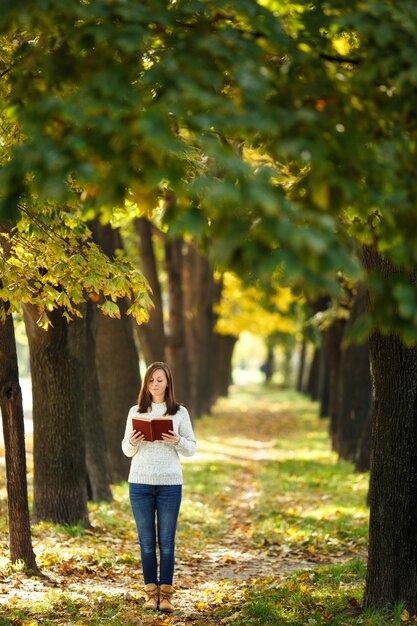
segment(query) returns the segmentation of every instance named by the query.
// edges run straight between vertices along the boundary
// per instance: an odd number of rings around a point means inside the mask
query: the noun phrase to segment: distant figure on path
[[[174,592],[173,582],[175,555],[175,537],[182,494],[182,470],[179,455],[192,456],[197,448],[189,414],[186,408],[175,400],[172,372],[165,362],[153,362],[147,369],[138,398],[138,403],[129,410],[122,446],[125,455],[132,458],[128,480],[130,500],[138,534],[145,587],[147,598],[144,608],[169,612],[175,611],[171,599]],[[162,435],[162,440],[146,441],[143,432],[134,430],[132,419],[142,417],[155,418],[163,416],[172,417],[174,429]],[[158,570],[156,548],[157,537],[160,556],[160,570],[158,579]]]

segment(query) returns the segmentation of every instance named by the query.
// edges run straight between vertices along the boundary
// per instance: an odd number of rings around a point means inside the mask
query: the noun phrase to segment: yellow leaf
[[[345,56],[349,54],[350,50],[351,47],[349,42],[346,37],[337,37],[332,40],[332,44],[333,48],[342,56]]]
[[[152,220],[152,218],[159,203],[160,191],[156,188],[152,188],[145,185],[141,185],[137,184],[132,190],[131,193],[132,199],[139,209],[140,215]]]
[[[236,563],[236,560],[232,555],[228,554],[224,554],[222,558],[225,563]]]
[[[315,546],[313,544],[309,544],[308,547],[308,552],[313,555],[314,553],[315,555]]]
[[[43,329],[44,330],[48,330],[48,328],[51,324],[51,322],[46,312],[45,311],[41,313],[41,314],[37,321],[37,325]]]
[[[321,209],[325,210],[328,208],[330,200],[330,194],[329,187],[327,183],[323,181],[314,184],[312,188],[312,198],[315,204]]]
[[[405,609],[404,609],[401,614],[401,621],[404,622],[408,622],[410,618],[409,612]]]

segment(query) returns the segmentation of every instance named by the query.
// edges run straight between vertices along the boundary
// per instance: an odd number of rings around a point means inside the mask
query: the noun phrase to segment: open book
[[[163,417],[144,417],[132,418],[133,430],[140,431],[144,434],[146,441],[162,440],[162,433],[169,434],[169,430],[173,430],[173,419],[165,416]]]

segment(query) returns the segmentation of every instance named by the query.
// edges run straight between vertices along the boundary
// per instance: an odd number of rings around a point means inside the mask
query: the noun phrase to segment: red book
[[[144,435],[146,441],[162,440],[162,434],[171,434],[167,431],[173,430],[173,422],[172,418],[166,417],[141,417],[139,418],[132,418],[133,429],[136,431],[141,431]]]

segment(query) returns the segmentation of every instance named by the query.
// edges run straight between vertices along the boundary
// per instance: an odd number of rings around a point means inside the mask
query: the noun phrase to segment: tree
[[[140,309],[145,314],[146,285],[141,274],[122,259],[109,259],[91,240],[90,230],[77,219],[76,211],[58,212],[52,209],[42,218],[22,219],[16,228],[3,235],[7,253],[3,258],[3,280],[2,297],[10,303],[11,310],[19,306],[20,300],[25,303],[26,319],[31,352],[34,404],[34,448],[35,482],[34,515],[36,519],[47,519],[62,523],[87,523],[86,494],[87,485],[84,454],[84,378],[81,373],[85,370],[84,326],[79,319],[81,302],[85,300],[87,292],[104,295],[104,301],[98,303],[102,311],[114,317],[120,315],[119,308],[115,301],[119,295],[133,295],[131,312]],[[77,319],[68,324],[64,317]],[[48,387],[48,394],[44,393],[45,383]]]
[[[222,288],[221,283],[216,286],[213,269],[206,254],[201,253],[194,242],[184,242],[183,251],[182,280],[184,295],[184,310],[185,334],[188,357],[190,368],[191,396],[191,405],[195,415],[199,416],[209,412],[215,399],[213,384],[213,373],[218,364],[217,359],[214,327],[215,323],[215,314],[213,310],[216,298],[220,296]]]
[[[213,332],[215,317],[213,309],[214,302],[221,294],[221,282],[215,283],[212,266],[206,253],[198,249],[196,243],[181,237],[169,237],[158,217],[157,209],[150,210],[147,206],[148,215],[154,214],[153,220],[144,217],[135,219],[135,225],[139,240],[140,267],[149,281],[154,301],[154,309],[150,313],[150,322],[137,328],[140,343],[146,353],[145,361],[162,360],[167,351],[167,358],[176,372],[175,378],[178,397],[182,397],[195,418],[209,411],[215,398],[213,374],[220,362],[216,363],[217,348],[226,348],[220,352],[225,358],[228,353],[227,342],[217,342]],[[224,369],[226,380],[230,380],[227,363]]]
[[[47,333],[37,325],[38,311],[33,305],[25,305],[25,322],[29,341],[32,379],[33,384],[34,466],[34,493],[33,516],[36,521],[50,521],[61,524],[73,524],[82,523],[88,525],[87,502],[87,478],[85,460],[84,415],[85,401],[85,366],[84,357],[86,344],[84,320],[78,319],[68,324],[58,310],[50,314],[51,326]]]
[[[416,423],[417,379],[417,346],[406,347],[397,333],[383,334],[375,331],[370,337],[370,349],[374,389],[374,405],[371,462],[372,469],[369,494],[370,510],[369,552],[367,580],[364,602],[365,606],[383,606],[396,603],[400,597],[412,611],[416,611],[416,601],[414,593],[417,583],[417,543],[413,525],[417,517],[417,507],[415,499],[415,478],[417,474]],[[377,268],[388,276],[398,271],[390,262],[380,256],[375,248],[369,247],[365,251],[365,261],[370,269]],[[409,277],[411,285],[414,281],[414,275]]]
[[[183,242],[182,238],[177,237],[168,239],[165,243],[165,263],[168,279],[169,327],[166,347],[167,361],[171,366],[175,383],[176,394],[180,402],[186,403],[190,396],[190,378],[189,363],[186,345],[185,330],[184,307],[184,296],[182,279],[183,263],[183,256],[182,252]]]
[[[129,278],[129,265],[119,261],[112,262],[96,247],[88,243],[89,233],[72,212],[58,214],[52,211],[41,220],[22,220],[15,229],[4,228],[2,235],[2,297],[8,305],[2,311],[3,325],[8,323],[7,317],[13,309],[17,309],[21,300],[25,302],[31,342],[31,358],[33,362],[35,487],[34,516],[39,519],[51,519],[62,523],[87,522],[83,427],[84,409],[83,376],[84,366],[82,345],[80,332],[72,333],[73,328],[80,325],[73,321],[67,334],[67,322],[55,314],[59,308],[67,319],[80,315],[79,305],[85,298],[86,290],[105,293],[113,299],[116,294],[134,293],[131,289],[143,281],[135,269]],[[26,537],[27,493],[20,490],[19,497],[13,494],[14,522],[11,526],[11,558],[16,559],[15,536]],[[24,441],[19,420],[15,419],[10,424],[10,429],[5,439],[7,458],[23,459],[25,454]],[[117,306],[107,299],[102,308],[114,316],[120,314]],[[29,551],[24,559],[29,568],[33,568],[33,561]],[[136,295],[142,299],[147,286],[143,283]],[[63,443],[63,422],[66,426],[66,439]],[[1,376],[8,376],[7,362]],[[49,337],[42,328],[52,327]],[[122,280],[118,278],[122,270],[127,271]],[[8,339],[11,356],[13,343]],[[14,476],[10,475],[12,493]],[[143,302],[138,306],[144,313]],[[72,464],[77,457],[76,470]],[[78,357],[76,368],[71,367]],[[133,302],[132,313],[138,303]],[[45,395],[45,383],[49,392]]]
[[[97,314],[95,319],[96,331],[95,354],[95,365],[99,386],[102,409],[102,420],[106,445],[106,459],[111,482],[118,482],[127,478],[129,464],[122,452],[120,442],[124,432],[127,414],[131,406],[136,402],[140,387],[139,357],[134,340],[133,328],[130,319],[126,314],[129,305],[123,297],[116,301],[120,311],[120,316],[116,318]],[[92,226],[94,239],[110,259],[115,260],[123,249],[120,233],[108,225],[101,225],[96,221]]]
[[[321,352],[321,348],[316,346],[314,349],[313,355],[311,359],[308,377],[306,388],[306,393],[310,396],[312,400],[318,400],[319,396],[319,384],[320,372]]]
[[[85,431],[87,482],[87,494],[93,501],[110,501],[112,497],[110,486],[110,473],[107,461],[107,449],[103,421],[103,408],[96,364],[96,333],[97,311],[94,303],[90,300],[87,304],[86,319],[85,390]]]
[[[139,254],[142,272],[148,281],[152,292],[153,310],[150,311],[148,324],[135,326],[140,340],[146,363],[149,364],[155,361],[165,361],[165,333],[164,328],[162,299],[156,258],[154,249],[152,233],[154,228],[150,220],[145,217],[140,217],[135,220],[136,231],[138,236],[139,248]]]
[[[359,465],[362,470],[369,469],[369,463],[370,459],[365,457],[365,447],[369,450],[370,434],[367,427],[372,405],[372,387],[369,354],[369,345],[368,341],[358,344],[349,340],[349,333],[359,316],[366,310],[367,302],[366,294],[360,286],[353,300],[349,318],[346,324],[342,341],[339,375],[336,387],[336,399],[337,403],[333,420],[333,442],[334,448],[339,454],[341,458],[349,460],[355,463],[360,459]],[[364,438],[368,433],[369,441]]]
[[[22,560],[28,569],[34,571],[38,570],[31,540],[29,510],[27,492],[27,483],[26,460],[24,440],[24,426],[21,390],[19,385],[18,366],[14,333],[13,320],[9,314],[4,322],[0,324],[0,400],[6,456],[7,491],[8,497],[8,517],[10,557],[12,562]]]

